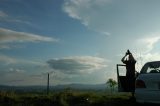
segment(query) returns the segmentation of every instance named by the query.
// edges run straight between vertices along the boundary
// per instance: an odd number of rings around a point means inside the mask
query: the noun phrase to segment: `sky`
[[[137,61],[136,66],[136,70],[139,71],[144,64],[149,61],[158,61],[160,58],[160,11],[159,0],[0,0],[0,76],[0,85],[18,85],[22,86],[27,85],[47,85],[47,73],[50,73],[50,84],[53,85],[78,83],[87,84],[98,84],[105,83],[110,78],[116,79],[116,64],[122,64],[121,59],[125,54],[128,48],[130,50]],[[120,74],[125,74],[124,69]]]

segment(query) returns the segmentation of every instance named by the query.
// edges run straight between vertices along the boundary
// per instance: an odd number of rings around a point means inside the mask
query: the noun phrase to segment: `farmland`
[[[137,106],[137,105],[134,99],[130,99],[131,95],[127,93],[108,93],[104,92],[88,91],[75,91],[68,89],[58,92],[50,92],[47,96],[45,92],[20,92],[20,93],[12,91],[1,91],[0,94],[0,106],[5,106],[9,105],[14,106]]]

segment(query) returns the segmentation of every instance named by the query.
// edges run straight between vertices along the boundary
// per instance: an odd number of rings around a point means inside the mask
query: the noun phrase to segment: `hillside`
[[[65,84],[67,85],[62,85],[50,86],[50,90],[52,91],[56,90],[55,91],[59,90],[57,91],[61,90],[59,91],[66,89],[70,88],[68,89],[83,90],[101,90],[103,91],[107,89],[107,85],[105,84]],[[42,91],[46,90],[46,86],[14,86],[0,85],[0,88],[3,92],[3,90],[12,91],[21,91],[25,92],[36,91]]]

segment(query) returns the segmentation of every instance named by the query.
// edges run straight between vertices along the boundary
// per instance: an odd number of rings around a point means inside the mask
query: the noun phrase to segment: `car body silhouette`
[[[135,86],[135,94],[136,102],[141,103],[160,103],[160,61],[153,61],[151,62],[147,62],[142,68],[137,78],[136,77]]]

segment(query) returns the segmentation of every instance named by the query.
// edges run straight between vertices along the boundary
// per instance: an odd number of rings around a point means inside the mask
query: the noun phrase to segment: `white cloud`
[[[62,73],[69,74],[76,74],[83,73],[81,74],[86,73],[92,73],[93,71],[101,69],[107,66],[105,63],[105,60],[103,58],[88,56],[76,56],[74,57],[69,57],[58,59],[52,59],[47,61],[47,62],[50,66],[51,67],[55,70],[58,70],[62,72]]]
[[[102,7],[107,5],[105,4],[108,4],[110,0],[66,0],[63,7],[64,11],[71,17],[79,20],[83,22],[81,23],[87,23],[84,25],[88,25],[87,24],[90,20],[91,18],[95,18],[88,15],[95,15],[94,8],[99,9],[97,8],[102,8]]]
[[[15,31],[8,29],[0,28],[0,49],[9,49],[16,46],[11,45],[11,43],[17,43],[32,42],[56,42],[59,40],[50,37],[46,37],[41,35],[39,35],[28,33]],[[17,46],[19,47],[18,44]]]
[[[50,37],[46,37],[39,35],[28,33],[15,31],[8,29],[0,28],[0,42],[3,43],[18,42],[42,42],[42,41],[46,42],[50,42],[57,41],[56,39]]]
[[[107,5],[112,1],[110,0],[65,0],[65,4],[64,2],[63,8],[64,12],[66,12],[70,17],[78,20],[83,24],[88,27],[98,32],[107,33],[107,36],[109,32],[106,32],[106,29],[104,29],[98,28],[100,24],[105,27],[104,23],[105,24],[107,23],[103,22],[106,17],[103,12],[106,10],[107,9],[105,9]]]
[[[144,56],[143,61],[147,62],[148,61],[160,61],[160,53],[148,53],[144,55],[142,55],[143,58]]]
[[[11,68],[10,67],[9,72],[14,73],[21,73],[26,72],[24,70],[16,68]]]
[[[104,31],[105,32],[101,31],[101,33],[107,36],[110,36],[111,34],[111,33]]]

